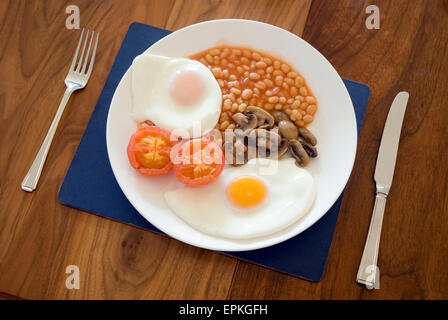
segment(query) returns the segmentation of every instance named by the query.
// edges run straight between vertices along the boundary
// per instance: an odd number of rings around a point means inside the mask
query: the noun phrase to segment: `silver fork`
[[[89,63],[89,57],[95,33],[96,32],[92,31],[86,55],[84,56],[89,36],[90,31],[87,30],[81,54],[78,59],[79,50],[83,41],[85,30],[83,29],[68,73],[65,80],[66,87],[67,87],[48,132],[42,145],[27,174],[22,182],[21,187],[24,191],[31,192],[35,190],[40,176],[57,127],[66,105],[73,92],[77,90],[83,89],[86,85],[92,72],[99,37],[99,33],[97,33],[95,42]]]

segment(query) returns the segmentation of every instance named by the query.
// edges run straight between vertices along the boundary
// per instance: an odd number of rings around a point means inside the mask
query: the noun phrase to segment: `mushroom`
[[[278,125],[280,121],[281,121],[285,120],[290,121],[290,120],[289,116],[285,113],[281,111],[277,110],[276,110],[272,112],[276,124]]]
[[[283,137],[289,140],[298,138],[299,132],[295,124],[288,120],[281,120],[278,124],[278,128],[281,135]]]
[[[299,140],[302,145],[302,146],[310,157],[313,158],[317,157],[318,155],[317,148],[311,145],[302,139],[299,138]]]
[[[258,128],[263,129],[272,128],[274,124],[275,123],[274,118],[271,114],[263,109],[256,106],[248,106],[246,109],[245,113],[246,115],[250,114],[254,114],[256,116],[257,122],[257,126]]]
[[[232,115],[232,119],[234,120],[237,125],[235,129],[240,129],[244,132],[248,130],[253,129],[258,125],[258,121],[256,115],[252,113],[242,114],[244,113],[236,113]]]
[[[314,146],[317,144],[317,140],[313,133],[312,133],[307,129],[303,127],[301,127],[297,130],[299,131],[299,136],[303,138],[306,142],[313,146]]]
[[[274,130],[269,131],[265,129],[256,129],[251,132],[252,137],[254,134],[256,138],[257,153],[258,155],[264,157],[270,155],[272,150],[273,154],[277,153],[281,144],[281,136]],[[260,155],[260,151],[262,154]],[[251,141],[252,139],[248,140]]]
[[[227,130],[224,135],[224,151],[226,162],[234,166],[239,166],[245,164],[248,160],[247,152],[247,148],[242,139],[235,134],[235,133],[231,131],[227,132]]]
[[[289,149],[291,154],[296,161],[296,165],[303,167],[307,165],[309,163],[310,159],[309,155],[303,147],[300,141],[296,140],[297,139],[293,139],[289,141]]]
[[[282,137],[280,144],[277,149],[276,151],[272,149],[269,150],[269,158],[278,159],[280,159],[287,151],[289,147],[289,143],[287,139],[283,138]]]

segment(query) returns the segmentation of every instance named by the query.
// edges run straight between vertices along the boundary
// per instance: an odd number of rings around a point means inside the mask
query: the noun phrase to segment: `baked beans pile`
[[[221,113],[217,128],[221,130],[234,129],[236,125],[232,119],[232,115],[239,112],[244,112],[247,106],[254,105],[269,111],[279,110],[284,111],[297,126],[305,127],[312,122],[317,109],[317,101],[302,76],[288,64],[279,59],[251,49],[245,48],[225,46],[218,46],[189,57],[199,61],[211,70],[221,87],[223,100]]]

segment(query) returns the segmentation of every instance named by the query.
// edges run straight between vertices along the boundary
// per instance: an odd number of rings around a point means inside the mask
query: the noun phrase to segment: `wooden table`
[[[363,1],[358,0],[240,1],[171,0],[165,1],[130,0],[126,1],[54,0],[1,0],[0,5],[0,178],[0,290],[4,296],[37,299],[129,299],[203,299],[360,299],[419,299],[448,298],[448,0],[425,0]],[[129,24],[136,21],[174,30],[196,22],[218,18],[248,18],[270,23],[299,34],[324,54],[343,77],[368,84],[372,91],[359,141],[355,166],[347,187],[323,279],[318,284],[302,280],[213,252],[193,247],[159,235],[66,207],[57,202],[56,196]],[[373,173],[382,130],[389,107],[396,93],[403,90],[409,91],[411,96],[404,121],[395,175],[385,214],[379,261],[381,276],[381,290],[368,291],[354,282],[370,220],[374,199]],[[102,32],[93,74],[87,87],[72,97],[46,163],[38,190],[31,194],[20,191],[20,183],[42,142],[65,87],[63,83],[72,55],[72,49],[78,35],[65,28],[65,8],[71,4],[79,5],[82,25]],[[82,285],[79,290],[66,290],[66,265],[79,265]],[[380,30],[367,30],[365,8],[371,4],[379,5],[381,16]]]

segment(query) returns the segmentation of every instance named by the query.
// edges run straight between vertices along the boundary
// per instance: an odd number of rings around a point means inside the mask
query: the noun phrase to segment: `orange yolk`
[[[200,101],[203,96],[205,92],[205,85],[204,81],[201,76],[198,72],[193,70],[185,69],[175,73],[171,81],[170,88],[170,94],[176,103],[183,106],[188,106]]]
[[[263,201],[267,194],[267,190],[265,185],[259,178],[250,176],[243,176],[237,178],[230,183],[227,189],[227,192],[230,202],[236,206],[241,208],[248,209],[258,205]]]

